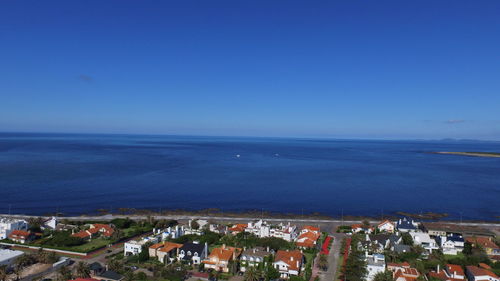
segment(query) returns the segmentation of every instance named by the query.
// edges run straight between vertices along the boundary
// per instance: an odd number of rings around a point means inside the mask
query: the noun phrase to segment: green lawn
[[[70,247],[72,250],[80,252],[89,252],[103,247],[106,246],[112,242],[111,240],[103,238],[96,238],[84,244],[76,246]]]

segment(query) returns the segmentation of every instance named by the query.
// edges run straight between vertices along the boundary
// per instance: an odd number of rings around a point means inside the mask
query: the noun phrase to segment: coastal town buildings
[[[480,237],[473,236],[475,237],[468,237],[467,236],[466,241],[470,243],[474,246],[478,246],[483,248],[488,256],[493,257],[500,257],[500,247],[496,245],[493,241],[491,237]]]
[[[391,271],[393,273],[393,277],[394,281],[416,281],[416,280],[420,275],[419,271],[416,269],[411,267],[409,263],[405,262],[403,263],[393,263],[387,264],[387,270]]]
[[[183,261],[189,264],[197,265],[201,263],[202,260],[206,259],[206,258],[208,254],[208,247],[207,243],[201,244],[197,242],[193,242],[191,243],[186,243],[182,245],[183,246],[179,248],[178,259],[179,261]]]
[[[305,226],[301,229],[300,233],[295,242],[298,247],[303,249],[308,248],[314,248],[317,244],[317,242],[321,235],[320,230],[318,227],[309,226]]]
[[[429,234],[421,232],[410,232],[410,234],[412,238],[415,245],[419,245],[421,246],[430,253],[434,250],[440,249],[439,248],[435,240],[430,237]]]
[[[23,253],[25,252],[15,250],[7,249],[0,249],[0,266],[5,266],[8,268],[10,268],[18,258],[25,254]]]
[[[294,241],[297,237],[298,235],[297,226],[293,225],[289,223],[285,224],[281,223],[278,226],[271,228],[270,232],[270,236],[283,239],[289,242],[290,242]]]
[[[418,223],[415,221],[413,219],[404,217],[404,218],[398,220],[396,224],[396,229],[401,232],[413,232],[418,231]]]
[[[230,272],[230,267],[233,263],[235,261],[240,257],[242,250],[241,248],[229,247],[225,245],[220,247],[213,249],[209,256],[204,260],[202,262],[206,269],[213,269],[217,271],[226,272]]]
[[[377,225],[377,229],[381,232],[395,233],[395,228],[396,228],[394,223],[388,220],[385,220],[383,221]]]
[[[32,240],[33,240],[34,234],[29,231],[19,230],[13,230],[8,236],[9,239],[15,242],[17,242],[23,244]]]
[[[436,239],[436,243],[437,241],[438,245],[442,250],[444,254],[453,255],[457,255],[457,254],[462,252],[464,248],[464,244],[465,242],[464,238],[460,235],[456,234],[450,234],[452,235],[442,236],[438,236]]]
[[[248,223],[246,229],[245,227],[245,232],[251,233],[261,238],[270,237],[271,226],[266,223],[266,222],[262,220],[259,220],[255,222],[250,222]]]
[[[436,271],[433,271],[429,272],[428,276],[434,278],[439,279],[443,281],[461,281],[465,280],[465,274],[461,266],[460,265],[450,264],[446,264],[444,270],[440,269],[440,267],[438,264]]]
[[[0,218],[0,239],[5,239],[10,235],[12,231],[17,230],[26,230],[28,229],[28,225],[27,221],[23,220],[7,218]]]
[[[111,225],[107,224],[101,224],[95,223],[97,224],[90,224],[89,228],[78,232],[71,235],[74,237],[83,238],[81,239],[89,240],[96,237],[101,236],[109,238],[113,235],[114,231],[114,229]]]
[[[487,269],[476,266],[466,266],[466,275],[468,280],[471,281],[498,281],[500,280],[498,276],[489,270]]]
[[[244,249],[240,257],[240,269],[241,273],[246,271],[248,267],[257,267],[261,264],[265,262],[265,259],[273,254],[268,248],[266,249],[262,247],[257,247],[249,249]]]
[[[370,233],[374,232],[374,228],[370,226],[366,226],[362,224],[353,224],[352,226],[351,224],[351,229],[352,233],[365,233],[372,234]]]
[[[174,261],[178,255],[178,250],[184,245],[180,244],[171,242],[162,242],[153,245],[149,247],[149,256],[152,257],[156,257],[159,261],[163,263],[168,264]]]
[[[383,272],[386,270],[385,256],[381,254],[375,254],[371,255],[365,254],[365,261],[367,265],[367,275],[366,280],[368,281],[372,281],[374,278],[376,274]]]
[[[282,279],[287,279],[291,276],[298,276],[302,270],[303,265],[304,257],[301,251],[297,250],[289,251],[291,250],[279,250],[276,254],[275,259],[273,263],[273,267],[275,267],[279,272]]]

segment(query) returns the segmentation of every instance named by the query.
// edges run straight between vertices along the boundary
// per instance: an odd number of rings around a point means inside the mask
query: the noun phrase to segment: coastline
[[[247,210],[239,212],[225,212],[219,209],[215,208],[195,210],[171,209],[167,209],[159,211],[155,211],[148,209],[118,208],[116,212],[103,209],[96,210],[96,213],[90,214],[66,215],[62,213],[51,213],[40,215],[32,215],[16,214],[10,215],[2,214],[1,216],[38,217],[47,217],[56,216],[62,219],[70,218],[74,219],[93,220],[123,217],[137,218],[158,217],[183,220],[193,218],[213,219],[215,220],[220,219],[228,221],[263,219],[273,221],[335,222],[354,222],[361,222],[365,220],[372,222],[379,222],[386,219],[395,221],[403,217],[409,217],[420,221],[454,223],[483,224],[491,224],[500,225],[500,217],[496,216],[491,218],[491,220],[479,219],[466,219],[462,220],[455,218],[447,219],[449,214],[427,212],[418,214],[400,211],[391,214],[377,215],[352,215],[346,214],[342,216],[332,216],[323,214],[316,212],[304,214],[271,212],[258,210]]]

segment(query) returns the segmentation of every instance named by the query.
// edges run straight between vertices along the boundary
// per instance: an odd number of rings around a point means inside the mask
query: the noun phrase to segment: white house
[[[28,229],[28,225],[27,221],[23,220],[6,218],[0,218],[0,239],[6,239],[12,231],[17,230],[26,230]]]
[[[6,265],[4,266],[10,267],[15,261],[18,258],[24,254],[24,252],[15,250],[5,249],[1,249],[0,252],[0,266]]]
[[[430,238],[429,234],[420,232],[410,232],[410,234],[414,242],[414,244],[422,246],[425,249],[430,253],[434,250],[439,249],[438,245],[434,239]]]
[[[392,222],[388,220],[385,220],[380,223],[379,223],[377,227],[380,232],[383,232],[394,233],[395,229],[395,224]]]
[[[289,242],[290,242],[294,241],[297,237],[298,235],[298,231],[296,226],[289,223],[287,224],[280,223],[276,228],[271,228],[270,232],[270,236],[283,239]]]
[[[164,241],[168,239],[175,239],[186,234],[183,226],[176,225],[175,227],[169,227],[162,231],[161,232],[161,237],[162,241]]]
[[[57,226],[58,222],[57,218],[53,216],[51,218],[47,220],[43,223],[43,227],[46,228],[53,230],[55,230]]]
[[[124,243],[124,256],[136,255],[142,252],[142,249],[143,245],[149,242],[152,243],[157,243],[159,242],[157,237],[153,236],[148,236],[150,237],[145,237],[139,240],[135,240],[129,241]]]
[[[365,259],[367,264],[367,275],[366,280],[369,281],[373,280],[376,274],[385,271],[385,266],[386,268],[385,261],[385,256],[381,254],[377,254],[369,255],[366,251],[365,255]]]
[[[271,235],[271,228],[265,221],[261,220],[260,220],[256,222],[252,222],[248,223],[247,227],[245,230],[245,232],[251,233],[255,235],[260,238],[264,238],[272,236]]]
[[[455,255],[463,251],[465,241],[463,237],[459,235],[449,235],[445,236],[437,236],[436,241],[440,247],[441,247],[444,254]]]

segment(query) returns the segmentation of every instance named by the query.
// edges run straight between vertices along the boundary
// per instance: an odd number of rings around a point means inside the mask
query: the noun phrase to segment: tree
[[[364,260],[364,253],[357,249],[357,247],[353,246],[349,255],[346,262],[343,272],[345,280],[350,281],[364,281],[365,277],[367,274],[366,263]],[[352,241],[352,245],[357,245],[360,237],[353,236]]]
[[[120,261],[113,259],[111,259],[107,264],[110,270],[115,271],[120,271],[122,268],[122,263]]]
[[[328,264],[329,266],[327,256],[324,254],[320,254],[320,256],[318,262],[318,266],[321,270],[326,271],[328,268]]]
[[[365,219],[365,220],[362,221],[362,223],[363,227],[368,228],[370,227],[370,225],[369,221]]]
[[[413,246],[414,243],[412,238],[410,234],[408,233],[402,233],[402,243],[405,245]]]
[[[464,243],[464,247],[463,252],[465,255],[471,255],[472,253],[472,248],[473,248],[471,243],[467,241],[467,242]]]
[[[380,272],[375,275],[373,281],[394,281],[392,272],[388,271],[383,271],[385,272]]]
[[[145,262],[145,261],[149,260],[150,256],[149,255],[149,248],[151,245],[151,243],[146,243],[146,244],[142,246],[141,252],[137,255],[137,261],[141,262]]]
[[[5,281],[7,277],[7,266],[5,265],[1,265],[0,268],[0,281]]]
[[[82,278],[89,278],[90,276],[90,269],[87,263],[81,261],[77,263],[75,267],[76,275],[77,277]]]
[[[200,227],[199,223],[195,220],[192,220],[191,223],[191,228],[196,230],[200,228]]]
[[[70,270],[67,266],[61,266],[57,271],[57,281],[65,281],[73,279],[73,276]]]
[[[244,280],[247,281],[257,281],[260,279],[261,275],[260,273],[255,267],[249,266],[246,270],[244,276]]]

